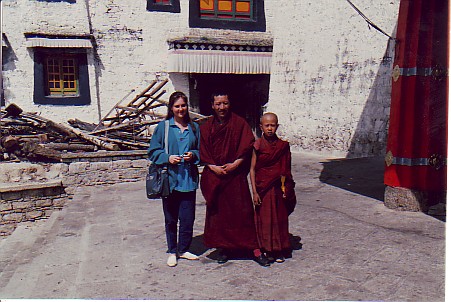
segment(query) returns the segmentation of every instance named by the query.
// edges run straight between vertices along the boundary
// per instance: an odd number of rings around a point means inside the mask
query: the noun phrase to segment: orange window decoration
[[[47,59],[47,63],[46,67],[47,73],[47,79],[48,95],[64,95],[69,96],[78,94],[78,81],[76,61],[74,58],[54,57]]]
[[[218,10],[221,12],[231,12],[232,10],[232,1],[223,1],[219,0],[218,3]]]
[[[240,20],[238,19],[250,20],[253,18],[252,9],[253,4],[253,0],[200,0],[200,12],[201,18],[206,19],[225,19]]]

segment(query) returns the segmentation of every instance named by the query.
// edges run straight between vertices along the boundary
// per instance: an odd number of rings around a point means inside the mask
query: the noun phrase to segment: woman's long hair
[[[197,131],[189,115],[189,108],[188,99],[186,95],[182,92],[178,91],[176,91],[171,94],[169,98],[168,109],[166,117],[166,120],[168,120],[173,117],[174,117],[174,112],[173,114],[172,108],[177,100],[181,98],[185,103],[187,106],[187,113],[184,117],[184,122],[191,125],[193,131]]]

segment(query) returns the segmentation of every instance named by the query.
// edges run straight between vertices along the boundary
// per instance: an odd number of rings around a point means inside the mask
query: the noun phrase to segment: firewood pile
[[[98,124],[84,122],[77,119],[69,119],[68,124],[56,123],[34,113],[25,113],[21,108],[14,104],[9,104],[4,110],[0,111],[0,161],[60,162],[63,153],[72,152],[92,152],[100,150],[114,151],[125,150],[144,150],[148,148],[154,126],[164,119],[165,114],[155,112],[156,108],[167,106],[167,101],[159,99],[166,91],[161,89],[168,81],[153,81],[146,89],[125,105],[120,102],[113,107],[108,114],[104,116]],[[189,112],[192,119],[200,122],[207,117],[193,112]]]

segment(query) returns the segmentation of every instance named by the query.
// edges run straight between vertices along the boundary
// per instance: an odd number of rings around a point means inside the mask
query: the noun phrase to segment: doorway
[[[231,110],[235,113],[246,119],[255,134],[260,135],[259,120],[263,111],[263,107],[268,103],[270,74],[190,74],[190,101],[193,107],[197,107],[200,113],[204,115],[212,115],[213,111],[211,107],[211,95],[216,91],[227,91],[231,105]]]

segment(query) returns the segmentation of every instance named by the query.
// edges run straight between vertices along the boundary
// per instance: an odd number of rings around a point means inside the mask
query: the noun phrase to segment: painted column
[[[448,89],[447,85],[448,51],[448,0],[401,0],[398,19],[397,36],[392,83],[391,107],[384,180],[386,187],[384,203],[387,207],[418,211],[426,211],[430,206],[438,203],[445,198],[446,182],[447,134],[447,101]]]

